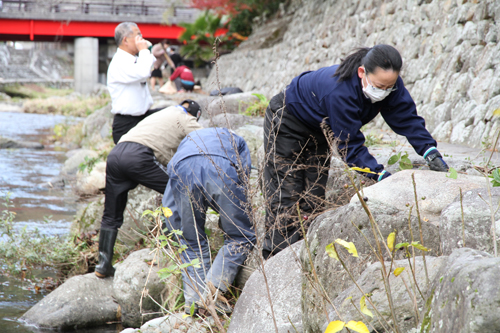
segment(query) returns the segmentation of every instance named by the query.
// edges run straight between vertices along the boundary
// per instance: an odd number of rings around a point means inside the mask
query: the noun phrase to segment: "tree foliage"
[[[207,11],[193,23],[184,23],[180,25],[186,29],[179,39],[185,44],[181,49],[181,54],[185,57],[194,59],[196,67],[212,59],[214,55],[212,47],[216,39],[215,33],[221,26],[221,18],[211,14]],[[226,42],[223,45],[225,49],[232,49],[233,47],[225,35],[218,38],[223,42]]]
[[[229,33],[236,33],[245,36],[249,36],[252,31],[252,26],[254,18],[263,15],[269,16],[273,14],[278,10],[280,3],[286,2],[286,0],[192,0],[192,7],[211,11],[220,17],[227,16],[229,20],[228,25]]]

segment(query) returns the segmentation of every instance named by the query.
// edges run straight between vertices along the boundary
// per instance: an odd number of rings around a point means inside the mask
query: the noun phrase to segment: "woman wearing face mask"
[[[367,167],[375,173],[365,175],[379,181],[390,176],[369,152],[364,143],[365,139],[360,129],[379,113],[395,132],[406,137],[417,153],[425,158],[431,170],[447,171],[448,167],[437,150],[437,144],[425,127],[424,119],[417,115],[416,106],[399,75],[402,65],[401,54],[390,45],[377,45],[371,48],[361,48],[348,56],[338,65],[322,68],[316,71],[305,72],[294,78],[285,90],[272,98],[266,112],[264,145],[267,159],[264,172],[268,205],[266,212],[267,233],[263,253],[266,258],[300,239],[296,204],[299,203],[302,214],[307,215],[320,206],[324,198],[329,164],[326,156],[330,150],[320,125],[324,121],[339,141],[338,150],[350,166]]]

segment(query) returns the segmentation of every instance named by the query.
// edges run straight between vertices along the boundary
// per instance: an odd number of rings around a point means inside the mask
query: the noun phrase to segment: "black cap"
[[[201,108],[198,103],[193,100],[189,99],[182,101],[180,105],[183,105],[184,103],[188,103],[189,105],[186,109],[187,112],[198,119],[200,118],[201,114]]]

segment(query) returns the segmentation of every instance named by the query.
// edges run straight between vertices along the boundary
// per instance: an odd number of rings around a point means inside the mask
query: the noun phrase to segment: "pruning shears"
[[[362,172],[372,174],[380,175],[383,173],[379,173],[371,171],[368,167],[363,168],[355,167],[351,167],[350,170]]]

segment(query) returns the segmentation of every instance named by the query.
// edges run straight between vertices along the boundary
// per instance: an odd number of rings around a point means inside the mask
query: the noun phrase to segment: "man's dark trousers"
[[[322,131],[308,128],[288,111],[285,105],[285,97],[283,92],[272,98],[266,112],[264,127],[264,145],[266,156],[264,171],[266,206],[266,236],[263,247],[263,253],[265,257],[279,252],[302,238],[298,221],[297,202],[302,215],[309,215],[322,207],[325,194],[325,188],[328,176],[329,162],[327,158],[329,147],[328,143]]]
[[[143,185],[156,191],[162,194],[164,193],[169,178],[166,172],[166,168],[158,162],[151,148],[132,142],[121,142],[111,151],[107,159],[106,174],[105,205],[101,226],[102,228],[111,229],[117,229],[123,224],[123,214],[127,203],[128,191],[135,188],[139,184]]]

